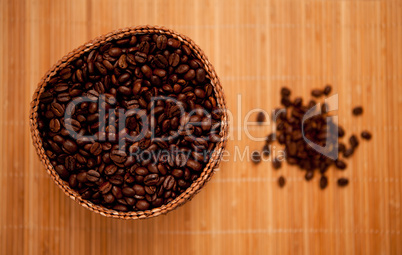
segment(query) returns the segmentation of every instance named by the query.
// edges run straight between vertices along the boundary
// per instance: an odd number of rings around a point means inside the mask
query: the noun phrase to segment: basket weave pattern
[[[58,186],[62,189],[64,193],[84,207],[92,211],[108,217],[124,219],[143,219],[157,216],[168,212],[175,209],[189,200],[209,181],[220,161],[226,142],[228,134],[228,120],[226,104],[222,88],[215,71],[203,52],[191,39],[172,30],[156,26],[139,26],[121,29],[96,38],[74,50],[65,56],[54,65],[44,76],[39,83],[32,99],[30,113],[30,127],[33,143],[39,156],[47,171]],[[222,140],[217,143],[214,151],[209,161],[198,179],[194,181],[188,189],[182,193],[171,202],[150,210],[140,211],[123,212],[112,210],[96,204],[84,199],[74,190],[69,187],[68,183],[62,180],[55,170],[44,150],[41,137],[38,129],[38,125],[37,121],[38,117],[39,97],[46,90],[46,86],[50,79],[56,75],[58,71],[62,69],[70,63],[78,58],[83,54],[97,48],[107,42],[136,34],[164,34],[173,37],[188,46],[193,52],[196,57],[202,62],[213,87],[215,96],[220,107],[223,111],[223,115],[221,121],[221,129],[220,133]]]

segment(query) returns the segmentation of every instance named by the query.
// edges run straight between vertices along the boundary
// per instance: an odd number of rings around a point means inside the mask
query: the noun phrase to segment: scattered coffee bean
[[[353,149],[357,147],[359,144],[358,140],[356,135],[352,135],[349,139],[350,144]]]
[[[360,106],[358,106],[352,109],[354,110],[352,111],[353,115],[357,116],[362,115],[363,111],[363,108]]]
[[[361,136],[363,139],[370,140],[372,136],[370,132],[367,131],[363,131],[361,134]]]
[[[305,180],[307,181],[311,180],[314,176],[314,172],[312,171],[307,171],[305,175]]]
[[[286,182],[285,178],[282,176],[281,175],[278,179],[278,183],[281,188],[285,186]]]
[[[280,90],[281,98],[281,104],[286,107],[286,111],[279,113],[280,108],[274,110],[272,119],[276,124],[276,132],[269,135],[262,150],[262,155],[267,156],[270,154],[269,146],[277,139],[280,144],[284,145],[286,160],[290,165],[297,165],[302,169],[306,170],[304,178],[307,182],[314,177],[314,173],[317,169],[321,174],[320,183],[321,190],[328,186],[328,179],[324,175],[332,165],[343,171],[347,166],[341,157],[347,158],[352,156],[359,143],[357,136],[353,135],[349,138],[350,147],[346,148],[345,144],[337,140],[345,136],[345,132],[344,128],[336,124],[328,113],[328,105],[322,102],[321,109],[321,113],[313,116],[307,119],[303,119],[308,110],[317,105],[317,101],[311,100],[303,106],[303,98],[297,97],[292,101],[290,97],[291,91],[285,87]],[[324,89],[315,89],[310,92],[312,96],[318,98],[324,95],[328,96],[332,90],[331,85],[326,85]],[[278,158],[274,158],[272,164],[274,169],[278,169],[282,166]],[[312,148],[309,143],[313,143],[324,148],[324,150],[319,152]],[[362,138],[369,140],[372,136],[367,130],[361,133]],[[356,107],[353,112],[358,115],[362,113],[362,107]]]
[[[312,96],[317,98],[322,96],[323,92],[324,91],[317,89],[313,89],[315,90],[312,90],[311,94]]]
[[[346,149],[343,154],[345,158],[347,158],[351,156],[354,152],[354,148],[352,147],[347,149]]]
[[[349,181],[348,179],[344,178],[339,178],[337,182],[338,184],[338,186],[343,187],[348,185]]]
[[[256,164],[260,163],[261,159],[261,155],[260,152],[256,151],[253,151],[251,155],[251,160],[254,161],[252,162]]]
[[[328,180],[326,176],[322,175],[320,179],[320,180],[319,184],[321,189],[325,189],[326,188],[328,184]]]
[[[274,169],[278,169],[280,168],[282,163],[281,162],[277,157],[272,160],[272,164]]]
[[[346,163],[344,161],[340,160],[336,160],[335,164],[338,169],[342,170],[346,168]]]
[[[326,85],[323,92],[325,95],[329,95],[331,93],[332,89],[331,85]]]
[[[257,116],[257,120],[258,124],[263,124],[261,123],[265,122],[266,118],[264,112],[259,112]]]

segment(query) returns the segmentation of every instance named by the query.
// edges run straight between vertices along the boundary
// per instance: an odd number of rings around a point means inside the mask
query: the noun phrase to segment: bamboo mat
[[[402,120],[402,1],[281,0],[273,1],[240,0],[208,1],[187,0],[153,1],[38,0],[34,1],[2,0],[0,6],[0,254],[259,254],[402,254],[401,178]],[[64,195],[52,181],[39,161],[30,138],[28,118],[29,104],[35,87],[45,72],[66,53],[98,35],[120,28],[140,24],[162,25],[186,34],[199,44],[215,67],[225,90],[229,108],[233,114],[230,140],[226,150],[231,154],[203,190],[184,206],[167,215],[143,221],[125,221],[106,218],[86,210]],[[323,87],[327,83],[332,84],[339,97],[338,122],[348,130],[347,135],[367,129],[373,133],[372,141],[362,143],[348,163],[347,171],[329,171],[329,187],[323,191],[319,190],[317,177],[310,183],[303,181],[303,173],[294,167],[286,166],[275,172],[268,162],[256,166],[246,160],[234,159],[236,152],[261,148],[263,144],[248,138],[243,126],[248,111],[255,108],[270,109],[279,105],[279,89],[285,85],[293,89],[293,93],[308,98],[310,89]],[[334,183],[341,175],[351,179],[350,186],[341,190]],[[354,105],[364,105],[363,117],[352,117],[351,110]],[[270,128],[251,127],[250,135],[266,135]],[[288,179],[285,188],[279,190],[276,180],[282,174]]]

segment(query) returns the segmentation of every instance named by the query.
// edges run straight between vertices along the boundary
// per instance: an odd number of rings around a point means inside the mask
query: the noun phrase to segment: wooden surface
[[[148,1],[64,0],[9,1],[1,0],[0,5],[0,254],[252,254],[402,254],[401,178],[402,108],[402,1],[330,1],[316,0],[284,1],[198,1],[194,0]],[[204,189],[187,204],[168,215],[144,221],[125,221],[109,219],[86,210],[64,195],[48,176],[38,158],[31,142],[28,119],[29,105],[35,87],[46,70],[66,53],[96,36],[120,28],[140,24],[162,25],[186,34],[199,44],[214,65],[225,90],[229,108],[233,114],[232,135],[227,148],[230,155]],[[255,166],[249,161],[235,158],[236,151],[260,149],[262,144],[247,137],[243,128],[244,118],[249,110],[256,108],[271,109],[279,104],[279,88],[284,85],[291,87],[294,94],[307,97],[311,88],[321,87],[327,83],[333,84],[335,93],[339,95],[338,121],[351,133],[358,133],[364,129],[370,130],[374,137],[371,142],[362,142],[344,172],[329,170],[330,185],[324,192],[318,189],[318,177],[310,183],[303,181],[303,173],[296,168],[287,166],[275,172],[269,162]],[[347,188],[341,189],[335,186],[336,177],[347,176],[352,180]],[[363,104],[365,112],[361,118],[351,117],[351,107]],[[259,136],[269,133],[269,127],[252,127],[250,133]],[[279,190],[276,181],[281,174],[288,178],[285,188]]]

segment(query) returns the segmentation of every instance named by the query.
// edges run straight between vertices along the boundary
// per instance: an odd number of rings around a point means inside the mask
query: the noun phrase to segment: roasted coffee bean
[[[91,182],[96,182],[98,181],[100,177],[100,173],[94,170],[89,170],[87,174],[87,180]]]
[[[307,181],[311,180],[314,176],[314,172],[312,171],[307,171],[305,175],[305,180]]]
[[[356,148],[359,144],[358,140],[356,136],[357,135],[352,135],[349,139],[350,144],[352,148]]]
[[[290,89],[286,87],[284,87],[282,88],[280,93],[282,97],[289,97],[291,93]]]
[[[64,114],[64,110],[63,106],[58,103],[52,103],[50,108],[54,115],[58,117],[62,117]]]
[[[339,178],[337,182],[338,184],[338,186],[343,187],[348,185],[349,181],[348,179],[344,178]]]
[[[55,167],[55,171],[59,174],[62,179],[67,179],[69,175],[69,174],[64,165],[58,165]]]
[[[321,189],[325,189],[326,188],[328,184],[328,180],[326,176],[322,175],[320,179],[320,180],[319,184]]]
[[[345,134],[345,133],[344,129],[340,126],[338,126],[338,135],[339,137],[343,137]]]
[[[329,95],[331,93],[332,89],[331,85],[326,85],[323,91],[324,95]]]
[[[148,209],[150,205],[149,202],[148,202],[145,200],[139,200],[135,205],[135,206],[138,210],[143,211]]]
[[[361,136],[363,139],[370,140],[372,136],[370,132],[367,131],[363,131],[361,134]]]
[[[63,143],[63,147],[64,151],[70,154],[72,154],[76,152],[78,148],[76,143],[72,140],[67,140]]]
[[[284,177],[282,176],[281,175],[278,179],[278,183],[280,188],[284,187],[286,183],[286,181]]]
[[[132,197],[136,194],[134,189],[130,187],[124,187],[122,190],[123,195],[128,197]]]
[[[136,52],[134,55],[134,58],[136,62],[142,64],[146,62],[147,60],[147,55],[144,53],[140,52]]]
[[[106,194],[107,193],[112,189],[113,185],[109,182],[105,182],[103,183],[99,186],[99,190],[102,194]]]
[[[343,154],[345,158],[347,158],[351,156],[354,152],[354,148],[352,147],[353,148],[349,148],[345,150]]]
[[[358,106],[354,108],[353,109],[352,111],[353,115],[357,116],[362,115],[363,111],[363,108],[360,106]]]
[[[344,161],[340,160],[336,160],[335,163],[336,167],[341,170],[345,169],[346,167],[346,163]]]
[[[173,187],[175,183],[175,180],[173,176],[169,175],[170,176],[167,176],[163,184],[164,189],[167,190],[171,190]]]
[[[118,57],[122,54],[122,50],[120,48],[114,47],[110,49],[109,50],[109,55],[113,57]]]
[[[197,161],[190,159],[188,160],[187,161],[187,165],[186,163],[187,167],[188,167],[194,170],[195,171],[200,171],[202,169],[202,165]]]
[[[56,133],[60,130],[61,124],[60,126],[60,121],[57,119],[52,119],[49,124],[49,127],[52,132]]]
[[[92,145],[90,151],[90,153],[96,156],[101,154],[102,152],[102,145],[100,143],[96,142],[93,144]]]
[[[181,178],[182,177],[184,173],[183,174],[183,170],[179,169],[174,169],[174,171],[173,169],[171,173],[174,177],[179,178]]]
[[[144,184],[148,186],[152,186],[158,183],[159,179],[159,178],[158,174],[150,174],[146,176],[145,176],[144,180]]]
[[[274,158],[272,162],[273,168],[275,169],[279,169],[281,166],[281,162],[278,158]]]
[[[167,45],[173,48],[179,48],[181,44],[180,41],[173,38],[169,38],[167,42]]]
[[[160,35],[157,37],[156,44],[157,48],[161,50],[164,50],[167,46],[167,40],[168,40],[166,36],[164,35]]]
[[[112,150],[111,154],[110,155],[111,160],[118,164],[124,163],[127,159],[127,155],[126,152],[119,150]]]
[[[112,175],[115,174],[118,169],[116,165],[109,165],[107,166],[106,166],[104,170],[104,174],[108,175]]]
[[[251,159],[254,164],[257,164],[261,162],[261,154],[257,151],[253,151],[251,154]]]
[[[259,112],[257,115],[257,119],[255,120],[259,123],[257,124],[262,124],[266,120],[264,112]]]
[[[324,91],[317,89],[313,89],[315,90],[312,90],[311,94],[312,96],[317,98],[322,96],[323,92]]]

